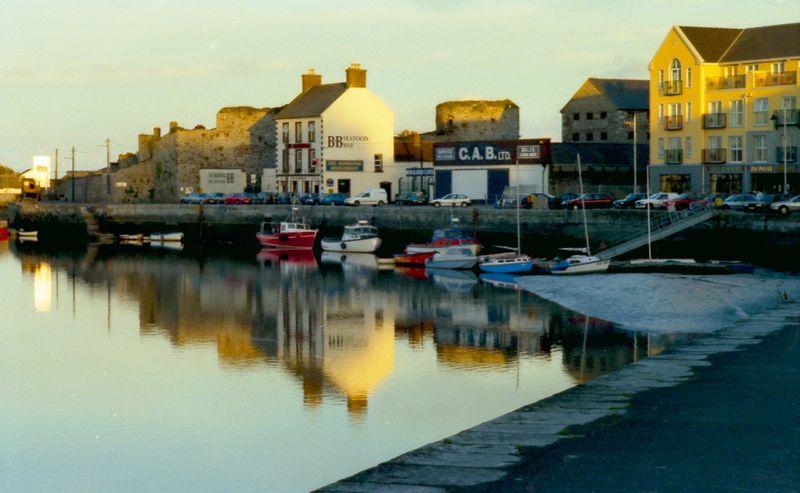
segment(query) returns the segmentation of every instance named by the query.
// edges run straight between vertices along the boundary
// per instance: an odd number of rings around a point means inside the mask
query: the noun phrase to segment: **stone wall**
[[[436,128],[435,135],[442,138],[436,140],[459,141],[478,141],[515,140],[519,138],[519,106],[507,99],[496,101],[452,101],[439,104],[436,108]]]
[[[604,143],[623,143],[632,144],[634,139],[628,134],[634,130],[624,123],[630,117],[627,111],[620,111],[610,98],[596,89],[591,83],[585,83],[561,111],[562,115],[562,142],[569,143],[575,142]],[[649,125],[646,111],[640,111],[637,117],[637,143],[647,143],[649,139],[648,135]]]

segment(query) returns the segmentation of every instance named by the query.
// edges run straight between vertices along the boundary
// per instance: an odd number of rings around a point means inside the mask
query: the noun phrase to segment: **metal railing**
[[[709,90],[740,89],[746,87],[746,75],[734,75],[736,76],[713,77],[706,78],[706,89]]]
[[[787,163],[789,162],[793,163],[797,161],[798,151],[798,146],[786,146],[786,156],[785,158]],[[782,164],[784,160],[784,147],[778,146],[776,149],[776,163]]]
[[[665,130],[681,130],[683,127],[683,115],[669,115],[665,117]]]
[[[771,118],[774,122],[776,128],[784,125],[784,121],[787,126],[797,126],[800,122],[800,112],[796,109],[788,109],[784,110],[775,110]]]
[[[726,127],[727,123],[727,113],[708,113],[703,115],[703,121],[702,125],[704,129],[721,129]]]
[[[793,85],[797,83],[797,71],[790,71],[792,72],[772,73],[756,73],[754,76],[754,87],[766,87],[786,85]]]
[[[664,160],[665,164],[683,164],[683,154],[682,149],[667,149],[664,153]]]
[[[660,82],[659,87],[659,96],[667,96],[678,95],[682,94],[683,85],[682,80],[677,80]]]
[[[726,149],[722,148],[710,148],[702,150],[702,156],[704,164],[721,164],[726,162],[727,154]]]

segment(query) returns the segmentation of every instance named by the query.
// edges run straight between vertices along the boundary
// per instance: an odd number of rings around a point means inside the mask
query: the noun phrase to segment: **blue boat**
[[[479,257],[479,269],[484,272],[507,274],[521,274],[530,272],[533,266],[533,260],[527,255],[512,252],[503,254],[489,255]]]

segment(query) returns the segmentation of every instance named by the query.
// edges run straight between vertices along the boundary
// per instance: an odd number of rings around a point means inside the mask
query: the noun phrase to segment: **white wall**
[[[246,185],[246,177],[243,171],[235,169],[202,169],[199,171],[200,177],[200,191],[208,193],[233,193],[242,192]]]
[[[485,200],[487,187],[488,173],[486,169],[480,169],[476,170],[454,170],[452,173],[452,192],[467,194],[472,200]]]

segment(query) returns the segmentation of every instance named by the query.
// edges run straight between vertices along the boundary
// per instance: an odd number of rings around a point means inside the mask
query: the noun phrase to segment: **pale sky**
[[[353,62],[368,70],[367,85],[395,112],[395,130],[432,131],[438,102],[468,99],[510,99],[520,106],[521,135],[525,138],[547,137],[560,142],[560,109],[587,77],[649,79],[647,64],[672,25],[751,27],[800,21],[800,3],[796,0],[563,0],[557,1],[515,0],[340,0],[286,1],[258,0],[0,0],[0,163],[20,171],[31,167],[33,155],[66,156],[75,145],[77,170],[92,170],[105,166],[105,139],[112,140],[112,162],[120,153],[137,151],[137,135],[158,126],[165,130],[172,119],[187,129],[199,124],[214,128],[216,111],[227,106],[273,107],[288,103],[300,90],[300,75],[310,67],[323,75],[323,83],[344,81],[344,70]],[[71,164],[62,160],[59,175]]]

